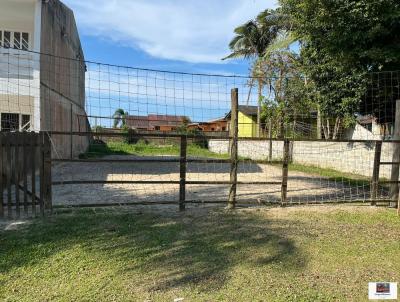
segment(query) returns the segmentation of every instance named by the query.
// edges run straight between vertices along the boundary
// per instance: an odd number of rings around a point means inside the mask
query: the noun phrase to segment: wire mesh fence
[[[396,101],[400,99],[399,72],[386,72],[367,74],[352,87],[350,83],[344,88],[343,95],[358,88],[363,93],[344,97],[321,100],[311,79],[287,77],[275,78],[187,73],[134,68],[90,62],[13,49],[0,48],[0,107],[2,132],[27,131],[45,131],[51,136],[53,167],[53,203],[62,206],[140,203],[178,203],[182,198],[182,177],[185,185],[184,198],[186,203],[227,203],[232,185],[232,152],[233,128],[237,130],[237,184],[236,201],[259,204],[284,202],[288,204],[385,201],[397,199],[400,159],[397,153],[400,128],[396,128]],[[232,124],[232,88],[238,88],[237,124]],[[182,141],[184,137],[186,151],[182,161]],[[289,173],[285,177],[285,161]]]

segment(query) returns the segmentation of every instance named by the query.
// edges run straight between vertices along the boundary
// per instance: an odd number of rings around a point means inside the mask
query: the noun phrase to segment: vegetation
[[[259,126],[257,131],[260,136],[261,115],[262,95],[263,87],[265,83],[263,76],[258,67],[258,62],[263,56],[266,50],[274,42],[286,25],[285,19],[280,10],[275,10],[267,9],[259,14],[255,20],[251,20],[240,26],[234,30],[236,36],[230,41],[229,48],[231,49],[232,53],[223,59],[229,59],[242,57],[255,60],[252,71],[253,77],[258,81],[258,104],[257,123]],[[253,86],[253,81],[248,85]]]
[[[114,122],[113,123],[113,127],[115,128],[119,127],[120,128],[124,128],[126,125],[126,119],[129,114],[128,112],[123,110],[124,109],[118,108],[113,115]]]
[[[344,183],[355,186],[359,186],[361,185],[365,186],[369,186],[371,181],[368,177],[352,173],[347,173],[328,168],[323,168],[315,166],[305,165],[297,163],[289,163],[289,170],[301,172],[306,173],[312,175],[317,175],[325,178],[329,180]]]
[[[256,57],[251,73],[259,83],[259,99],[264,101],[263,108],[259,122],[266,118],[274,120],[275,136],[282,136],[284,126],[296,122],[295,117],[311,110],[318,113],[318,136],[322,127],[325,139],[334,139],[338,138],[340,128],[347,128],[354,124],[357,115],[373,115],[382,123],[391,123],[394,117],[394,110],[387,110],[388,102],[393,103],[397,96],[395,91],[398,85],[398,77],[374,77],[373,72],[400,70],[400,5],[398,1],[392,0],[375,1],[371,0],[340,0],[336,1],[296,0],[280,0],[281,7],[275,10],[268,10],[242,26],[235,29],[236,36],[229,45],[233,52],[230,57],[242,56],[246,58]],[[267,35],[268,39],[263,39],[263,29],[271,29],[273,35]],[[289,46],[296,40],[299,50],[293,51]],[[269,87],[269,92],[261,97],[263,86]]]
[[[147,143],[143,140],[139,140],[137,144],[129,144],[125,142],[111,141],[106,144],[98,141],[91,145],[86,153],[82,154],[80,158],[93,158],[108,155],[127,155],[150,156],[168,155],[175,156],[180,155],[180,146],[173,142],[171,144],[163,145],[158,145],[151,143]],[[230,158],[228,154],[219,154],[212,152],[205,148],[200,147],[198,144],[193,143],[189,143],[187,149],[188,156],[198,157],[215,158],[223,159]]]
[[[177,297],[189,301],[367,301],[368,281],[384,280],[395,281],[400,279],[400,264],[398,260],[400,224],[393,209],[348,206],[344,207],[312,207],[279,209],[239,210],[234,212],[216,211],[207,212],[199,208],[192,212],[177,214],[175,206],[170,212],[166,209],[160,212],[135,209],[58,210],[50,218],[33,220],[18,228],[0,232],[0,301],[172,301]]]
[[[292,32],[301,43],[301,55],[305,72],[315,84],[316,91],[322,114],[329,117],[336,117],[336,124],[342,122],[346,124],[352,123],[355,113],[372,114],[379,118],[384,117],[384,122],[390,122],[392,112],[379,113],[379,104],[383,102],[382,95],[387,98],[394,97],[387,93],[383,94],[379,92],[387,87],[375,87],[371,97],[368,92],[372,85],[366,83],[369,79],[365,76],[367,73],[396,70],[400,69],[400,30],[400,2],[393,0],[384,0],[380,1],[362,0],[319,1],[309,0],[301,1],[293,0],[280,0],[283,10],[288,14],[293,25]],[[365,103],[361,106],[361,100]]]

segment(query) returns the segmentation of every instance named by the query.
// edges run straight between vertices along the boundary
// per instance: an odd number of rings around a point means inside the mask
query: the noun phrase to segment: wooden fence
[[[6,133],[0,132],[0,218],[7,217],[8,219],[21,217],[21,212],[26,216],[30,215],[34,216],[38,214],[44,215],[46,211],[51,211],[52,207],[51,172],[51,150],[50,139],[47,133]]]
[[[285,140],[284,154],[282,164],[282,181],[238,181],[238,167],[239,163],[238,154],[238,89],[234,88],[231,92],[231,101],[232,115],[230,129],[230,159],[216,159],[188,158],[187,154],[188,144],[191,140],[197,138],[193,135],[172,134],[170,133],[134,134],[139,137],[166,138],[172,138],[180,142],[180,154],[179,158],[146,158],[110,159],[106,158],[80,159],[71,159],[65,158],[53,159],[53,162],[64,162],[107,163],[151,163],[169,163],[174,162],[179,163],[179,180],[175,181],[171,180],[79,180],[53,181],[52,185],[58,186],[63,185],[107,184],[140,184],[144,185],[165,184],[172,184],[179,185],[179,200],[158,202],[106,203],[84,204],[77,204],[69,207],[95,207],[125,205],[164,204],[175,204],[179,205],[179,210],[184,212],[186,203],[193,203],[186,198],[186,185],[229,185],[228,208],[235,208],[237,202],[236,191],[238,185],[281,185],[281,205],[284,206],[287,202],[287,183],[289,152],[289,141]],[[191,181],[186,179],[187,167],[187,163],[199,163],[210,164],[223,163],[230,164],[230,177],[229,181]],[[118,132],[96,133],[100,137],[123,137],[125,134]],[[71,133],[74,135],[82,135],[91,136],[95,133],[85,132]],[[69,135],[69,132],[59,132],[53,131],[51,135]],[[219,203],[221,202],[211,200],[207,202],[202,200],[202,203]],[[258,162],[250,160],[248,162]],[[227,138],[224,134],[223,138]]]

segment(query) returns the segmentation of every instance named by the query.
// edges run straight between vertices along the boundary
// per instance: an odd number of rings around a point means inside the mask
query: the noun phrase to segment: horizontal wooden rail
[[[175,138],[173,137],[179,138],[183,136],[190,138],[198,138],[202,136],[196,135],[187,135],[168,133],[169,132],[161,133],[145,133],[147,134],[137,133],[133,134],[113,132],[93,132],[81,131],[83,132],[76,131],[72,132],[58,131],[47,131],[48,134],[53,135],[58,135],[91,136],[118,137],[124,137],[128,136],[137,137],[150,137],[169,138],[167,137]],[[347,139],[327,140],[323,139],[305,138],[286,138],[293,142],[300,141],[308,142],[312,142],[341,143],[339,142],[348,143],[372,143],[376,142],[391,143],[400,143],[400,140],[364,140],[360,139],[356,140]],[[254,137],[241,137],[237,139],[240,141],[279,141],[283,142],[285,140],[281,138]],[[207,136],[204,138],[225,140],[232,139],[232,137],[224,136]]]
[[[400,165],[400,162],[380,162],[380,165]]]
[[[157,162],[176,163],[180,163],[180,157],[174,158],[164,158],[160,157],[160,158],[149,159],[147,158],[117,159],[52,159],[53,162],[64,162],[81,163],[79,162],[86,163],[128,163],[132,162],[133,163],[146,163]],[[185,160],[188,163],[230,163],[231,159],[212,159],[190,158]],[[268,160],[250,160],[246,159],[244,160],[240,160],[237,162],[245,164],[272,164]],[[281,161],[272,161],[273,164],[277,164],[281,163]]]
[[[88,208],[99,207],[107,207],[130,206],[155,205],[178,205],[180,201],[176,200],[177,201],[165,201],[131,202],[109,203],[78,204],[68,205],[54,205],[53,208],[58,209]],[[351,201],[339,201],[319,202],[315,201],[309,202],[290,202],[286,203],[286,206],[305,205],[324,205],[347,204],[363,204],[367,205],[367,202],[364,200],[353,200]],[[280,201],[246,200],[242,200],[238,199],[236,205],[273,205],[280,206]],[[186,200],[184,204],[226,204],[226,200]],[[378,202],[388,202],[390,201],[375,200]]]
[[[180,181],[163,181],[159,180],[151,181],[123,181],[115,180],[117,181],[97,180],[73,180],[71,181],[56,181],[52,182],[52,185],[71,185],[88,184],[86,185],[95,184],[180,184]],[[186,181],[185,183],[189,185],[230,185],[233,183],[229,181]],[[240,181],[236,183],[239,185],[281,185],[283,182],[242,182]]]
[[[397,180],[391,181],[393,180],[382,180],[378,182],[381,184],[395,184],[400,183],[400,181],[395,181]]]

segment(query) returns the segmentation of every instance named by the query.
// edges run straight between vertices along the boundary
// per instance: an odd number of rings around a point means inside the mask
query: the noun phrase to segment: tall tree
[[[379,99],[379,93],[374,89],[374,98],[368,96],[369,85],[366,84],[366,73],[377,72],[400,69],[400,2],[396,0],[287,0],[280,0],[284,12],[290,15],[293,26],[293,32],[301,42],[301,54],[308,74],[315,84],[321,107],[321,113],[327,117],[336,117],[336,123],[351,123],[355,113],[367,114],[372,113],[385,118],[380,122],[390,122],[393,117],[393,111],[382,113],[380,103],[385,101],[384,111],[388,109],[387,100]],[[383,93],[384,97],[388,98],[387,93]],[[362,99],[365,104],[361,104]]]
[[[129,114],[125,111],[123,109],[119,108],[120,109],[117,109],[113,115],[114,122],[113,123],[114,128],[117,128],[118,126],[121,128],[123,128],[126,124],[126,119]]]
[[[275,39],[283,26],[283,18],[280,10],[275,10],[267,9],[259,14],[256,19],[247,22],[234,30],[235,35],[228,46],[231,49],[232,53],[223,59],[229,59],[242,57],[256,61],[262,56],[267,48]],[[253,69],[253,77],[258,81],[258,94],[257,133],[260,137],[261,113],[262,92],[264,83],[262,77],[258,74],[257,69]],[[253,84],[251,81],[250,88]]]

